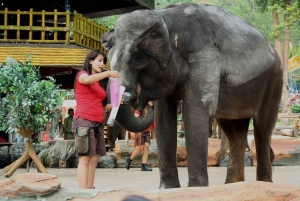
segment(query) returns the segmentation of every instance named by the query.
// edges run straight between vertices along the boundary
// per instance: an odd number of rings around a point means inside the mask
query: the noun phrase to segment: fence
[[[54,12],[38,11],[33,11],[33,8],[28,11],[9,11],[6,7],[5,10],[0,10],[0,20],[2,20],[3,18],[4,25],[0,24],[0,42],[11,43],[28,43],[51,44],[67,44],[65,45],[74,44],[91,49],[98,49],[105,51],[100,42],[100,37],[109,29],[90,21],[90,19],[83,16],[75,11],[71,13],[69,11],[63,12],[57,12],[56,8]]]

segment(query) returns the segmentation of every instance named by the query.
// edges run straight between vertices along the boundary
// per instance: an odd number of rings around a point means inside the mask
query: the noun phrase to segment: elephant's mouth
[[[141,87],[139,83],[137,83],[136,86],[136,92],[135,96],[131,99],[131,104],[134,109],[134,110],[138,110],[143,113],[144,113],[145,110],[148,110],[144,108],[146,108],[147,104],[147,100],[146,102],[145,99],[142,94],[143,94]]]

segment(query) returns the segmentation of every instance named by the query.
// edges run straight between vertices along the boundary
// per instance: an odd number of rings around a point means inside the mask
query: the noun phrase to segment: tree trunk
[[[32,130],[28,129],[20,128],[21,129],[17,132],[19,133],[26,139],[25,146],[25,150],[22,156],[14,162],[4,168],[3,169],[5,178],[6,177],[11,177],[16,170],[23,164],[31,158],[35,164],[36,168],[37,168],[38,172],[44,173],[48,173],[44,166],[43,165],[40,160],[37,156],[34,149],[33,144],[31,140],[32,136]]]
[[[288,73],[287,59],[285,62],[285,58],[284,55],[287,54],[288,56],[288,50],[287,48],[287,53],[285,52],[286,50],[286,45],[285,47],[286,41],[286,39],[283,40],[285,40],[284,45],[284,54],[282,51],[281,42],[277,32],[275,34],[275,49],[277,52],[281,60],[283,69],[283,85],[281,101],[282,113],[291,113],[291,109],[289,105],[289,100],[290,96],[289,92]],[[273,10],[272,14],[273,16],[273,22],[275,31],[279,24],[279,19],[278,14],[276,10]],[[285,32],[287,31],[286,29]],[[288,32],[289,34],[289,29]]]
[[[282,101],[282,112],[285,113],[291,113],[291,108],[289,105],[290,95],[289,91],[288,72],[288,66],[289,52],[290,34],[290,30],[288,26],[286,26],[284,30],[284,41],[283,60],[283,67],[284,71],[283,75],[284,77],[283,82]],[[284,23],[286,24],[290,15],[286,14],[284,16]],[[290,0],[285,0],[285,7],[291,3]]]

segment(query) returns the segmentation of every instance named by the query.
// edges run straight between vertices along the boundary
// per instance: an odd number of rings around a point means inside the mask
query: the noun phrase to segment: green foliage
[[[102,25],[102,26],[106,27],[110,29],[113,29],[114,25],[114,24],[116,20],[120,15],[115,15],[113,16],[109,16],[105,17],[97,18],[92,19],[92,21]]]
[[[36,131],[40,131],[45,128],[46,124],[50,121],[50,119],[56,115],[55,107],[62,103],[62,98],[58,90],[59,86],[55,84],[54,78],[48,76],[48,80],[41,80],[41,77],[39,73],[39,69],[33,66],[30,61],[30,56],[28,56],[26,62],[22,63],[19,62],[10,57],[7,58],[0,70],[0,93],[1,97],[0,108],[0,130],[5,130],[9,133],[16,132],[20,127],[29,128]]]
[[[291,106],[291,109],[293,113],[300,113],[300,105],[297,105],[295,104]]]

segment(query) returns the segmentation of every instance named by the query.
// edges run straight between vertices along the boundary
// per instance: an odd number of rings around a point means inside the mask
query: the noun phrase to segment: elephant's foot
[[[176,188],[181,188],[179,181],[171,181],[165,182],[161,181],[160,184],[159,188],[161,189]]]
[[[195,187],[204,186],[208,186],[209,184],[208,182],[208,178],[189,178],[188,185],[188,187]]]
[[[245,181],[244,172],[244,167],[241,167],[239,168],[235,166],[236,167],[228,167],[227,170],[227,176],[225,182],[225,184],[238,182]]]

